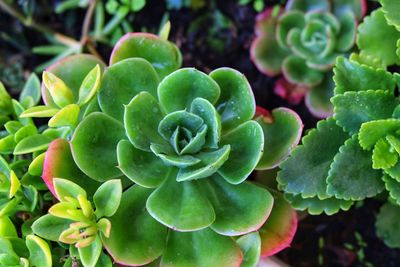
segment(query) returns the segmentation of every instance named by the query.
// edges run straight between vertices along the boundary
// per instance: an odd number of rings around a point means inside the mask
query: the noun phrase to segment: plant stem
[[[88,40],[89,29],[92,21],[94,11],[96,4],[96,0],[90,0],[90,3],[86,13],[85,16],[82,28],[81,36],[81,40],[80,41],[83,47],[84,44],[85,45]]]

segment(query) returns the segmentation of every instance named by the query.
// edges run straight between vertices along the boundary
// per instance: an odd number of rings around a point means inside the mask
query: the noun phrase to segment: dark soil
[[[172,28],[170,39],[180,47],[183,55],[184,66],[192,66],[207,72],[222,66],[235,68],[246,75],[253,89],[258,105],[270,110],[282,106],[294,109],[301,117],[305,125],[305,129],[314,127],[318,120],[310,114],[303,103],[297,106],[293,106],[273,93],[273,86],[276,79],[267,77],[259,72],[252,63],[249,56],[249,49],[251,42],[254,37],[253,30],[256,13],[251,6],[239,6],[235,0],[218,0],[213,8],[210,4],[204,8],[194,11],[187,8],[169,11]],[[393,267],[400,266],[400,250],[389,249],[376,237],[374,225],[376,215],[380,206],[379,201],[369,200],[359,207],[353,207],[349,212],[342,212],[333,216],[309,216],[301,221],[295,238],[291,248],[277,254],[280,258],[292,266],[302,267],[309,266],[372,266]],[[22,77],[49,58],[32,54],[30,48],[39,45],[46,44],[46,39],[35,31],[24,27],[17,21],[0,11],[0,77],[6,84],[16,92],[20,89]],[[51,6],[46,6],[38,16],[40,21],[45,22],[57,31],[79,38],[80,30],[84,12],[69,12],[62,16],[51,13]],[[150,0],[144,9],[132,18],[134,29],[139,30],[145,28],[156,33],[162,17],[167,10],[165,5],[158,0]],[[219,9],[224,16],[230,20],[230,26],[218,29],[212,33],[212,39],[209,38],[215,16],[209,16],[211,10]],[[100,44],[98,48],[104,59],[108,58],[111,51],[109,47]],[[281,1],[265,0],[266,5],[270,6]],[[376,8],[377,4],[369,1],[369,10]],[[15,38],[17,42],[8,42],[8,38]],[[192,22],[196,20],[200,21],[195,28]],[[217,44],[213,43],[217,39]]]

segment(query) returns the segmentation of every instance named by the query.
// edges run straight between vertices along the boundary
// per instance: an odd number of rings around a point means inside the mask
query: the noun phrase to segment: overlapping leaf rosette
[[[359,201],[380,195],[388,198],[387,203],[383,205],[377,219],[377,234],[384,240],[386,244],[392,247],[400,247],[399,238],[400,233],[397,224],[400,212],[400,164],[399,160],[400,152],[400,110],[398,94],[398,73],[393,74],[381,69],[376,69],[339,56],[334,70],[335,94],[331,100],[334,106],[334,116],[319,122],[316,128],[310,131],[302,140],[302,145],[294,149],[291,157],[281,165],[282,169],[278,175],[278,181],[281,187],[286,193],[286,197],[294,207],[302,210],[307,209],[312,215],[321,213],[332,214],[341,210],[348,210],[355,201]]]
[[[348,1],[338,0],[329,1],[325,0],[289,0],[284,8],[277,6],[268,9],[258,15],[255,28],[256,36],[251,47],[251,58],[260,71],[269,76],[277,76],[282,74],[275,86],[275,92],[293,104],[299,103],[306,94],[306,103],[311,113],[318,117],[328,117],[332,111],[329,99],[333,94],[332,69],[337,56],[347,53],[352,49],[355,41],[357,24],[366,12],[366,4],[364,0],[352,0]]]
[[[64,219],[63,223],[50,215],[58,210],[52,208],[45,219],[40,218],[33,229],[39,235],[47,239],[46,225],[59,225],[49,240],[79,242],[96,250],[96,255],[89,259],[87,254],[76,254],[78,258],[83,255],[85,266],[92,266],[104,255],[98,252],[103,246],[116,262],[125,265],[156,264],[162,266],[255,266],[261,256],[269,256],[288,246],[293,238],[297,224],[297,215],[277,192],[271,193],[264,187],[245,181],[255,168],[273,168],[289,154],[292,148],[298,141],[302,127],[301,120],[293,111],[283,108],[274,110],[271,115],[264,112],[255,114],[256,106],[249,83],[241,73],[229,68],[221,68],[207,74],[192,68],[179,69],[181,64],[180,52],[175,45],[156,35],[139,33],[125,35],[117,44],[110,59],[110,65],[104,72],[97,97],[80,117],[80,122],[74,130],[71,140],[57,139],[50,144],[44,160],[43,178],[51,191],[66,206],[71,206],[71,214],[75,214],[74,207],[88,206],[70,198],[63,200],[57,192],[57,184],[61,181],[72,182],[67,194],[75,196],[84,189],[88,201],[96,197],[96,192],[110,180],[121,180],[124,189],[118,209],[106,219],[111,223],[109,229],[97,232],[102,241],[88,241],[74,235],[79,224]],[[67,59],[47,71],[58,72],[57,76],[70,88],[80,87],[67,85],[74,81],[78,86],[97,63],[93,62],[83,71],[78,70],[79,62],[72,57]],[[80,71],[79,78],[73,79],[71,72]],[[268,154],[262,152],[269,148],[274,153]],[[272,136],[264,143],[264,134]],[[65,231],[71,231],[71,237],[66,236]],[[61,209],[57,216],[64,216]],[[77,223],[86,220],[82,217]]]

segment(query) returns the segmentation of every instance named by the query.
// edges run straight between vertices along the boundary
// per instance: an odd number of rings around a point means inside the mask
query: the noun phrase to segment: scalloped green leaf
[[[329,197],[326,192],[326,179],[332,162],[339,149],[349,137],[336,123],[334,119],[330,118],[329,119],[318,122],[316,129],[311,130],[302,140],[302,144],[294,149],[291,156],[279,166],[282,170],[278,173],[277,180],[280,186],[286,193],[290,193],[296,195],[301,194],[302,197],[307,198],[317,197],[324,199]]]
[[[151,63],[161,79],[176,70],[180,68],[182,61],[182,57],[180,52],[176,45],[153,34],[147,33],[127,33],[118,41],[113,50],[110,59],[110,65],[113,65],[122,60],[129,58],[142,58]]]
[[[104,74],[101,83],[101,87],[98,96],[99,104],[103,112],[120,121],[123,121],[124,115],[124,105],[126,105],[138,94],[143,91],[150,93],[153,97],[157,97],[157,88],[159,81],[159,79],[156,72],[149,62],[140,58],[130,58],[119,62],[109,67]]]
[[[361,52],[362,52],[373,57],[381,59],[383,64],[387,66],[395,64],[400,64],[400,58],[396,55],[397,43],[398,39],[400,39],[400,33],[395,27],[388,24],[385,18],[384,13],[382,8],[379,8],[371,13],[369,16],[364,19],[363,23],[360,24],[358,28],[357,45]],[[383,42],[380,40],[386,40]]]
[[[209,227],[221,235],[235,236],[245,234],[259,229],[268,217],[272,209],[274,200],[271,194],[266,189],[246,181],[238,185],[233,185],[227,182],[221,177],[219,175],[215,175],[209,179],[205,179],[201,180],[202,184],[207,195],[214,208],[216,216],[214,223]]]
[[[270,215],[267,220],[262,227],[258,230],[261,240],[261,257],[268,257],[273,255],[277,253],[290,246],[296,232],[297,228],[298,220],[296,212],[284,198],[281,193],[272,191],[274,199],[274,203],[273,208]]]
[[[193,100],[199,97],[203,98],[214,104],[218,99],[220,95],[220,89],[217,83],[206,74],[193,68],[184,68],[174,72],[161,81],[158,88],[158,96],[161,105],[167,113],[182,110],[189,109]]]
[[[398,130],[400,130],[400,120],[390,118],[385,120],[376,120],[367,122],[362,124],[359,133],[359,142],[362,148],[367,150],[371,150],[373,146],[377,143],[379,139],[384,138],[389,135],[395,135]]]
[[[395,26],[399,31],[400,29],[400,19],[398,16],[398,15],[400,12],[400,4],[398,1],[392,0],[379,0],[379,2],[382,6],[382,9],[384,13],[386,19],[388,23],[389,24]]]
[[[326,180],[328,184],[327,189],[328,194],[333,195],[337,198],[347,200],[362,200],[366,198],[372,197],[380,193],[384,188],[384,184],[382,180],[382,171],[371,169],[372,163],[372,159],[371,152],[362,149],[359,144],[357,135],[355,135],[349,139],[339,148],[339,152],[335,157],[333,162],[330,167],[328,178]],[[352,161],[352,165],[348,163]]]
[[[104,246],[108,252],[116,263],[124,265],[143,265],[152,262],[162,255],[166,245],[167,232],[167,228],[152,218],[146,209],[146,201],[152,190],[147,189],[136,185],[134,185],[122,194],[120,207],[114,215],[109,218],[112,226],[109,239],[101,235]],[[127,218],[129,218],[129,227],[127,227]]]
[[[300,140],[303,125],[300,117],[292,110],[285,108],[277,108],[272,111],[272,116],[268,116],[256,115],[256,121],[262,126],[265,141],[264,142],[263,154],[255,169],[263,170],[261,169],[271,169],[277,167],[282,161],[288,157],[293,148],[297,145]]]
[[[264,135],[261,126],[255,121],[250,120],[244,123],[221,137],[221,146],[226,145],[230,145],[231,148],[228,160],[218,169],[218,173],[228,182],[234,184],[238,184],[244,181],[256,167],[262,155],[264,144]]]
[[[151,143],[163,143],[164,139],[159,135],[158,128],[161,120],[163,119],[164,115],[156,99],[148,92],[141,92],[133,98],[125,108],[124,118],[124,122],[126,133],[130,141],[136,148],[147,151],[150,151],[150,147]],[[142,115],[146,114],[146,116]]]
[[[226,132],[253,118],[256,106],[254,96],[249,82],[243,74],[231,68],[220,68],[210,72],[210,77],[217,82],[221,90],[221,93],[217,103],[215,105],[218,112],[221,116],[222,131]]]
[[[285,192],[285,197],[288,201],[295,209],[303,211],[306,210],[309,214],[314,215],[319,215],[323,213],[329,215],[333,215],[341,210],[348,211],[353,204],[353,201],[338,199],[334,197],[326,198],[322,200],[317,197],[305,198],[300,195],[286,194]]]
[[[261,245],[261,241],[260,236],[258,232],[253,232],[240,237],[236,241],[237,243],[240,247],[242,251],[243,255],[243,261],[240,266],[243,267],[256,267],[260,259]]]
[[[385,174],[383,177],[383,182],[384,180],[386,190],[389,192],[391,198],[395,201],[397,205],[400,205],[400,184],[396,179],[392,178],[388,175]]]
[[[335,80],[336,87],[334,91],[336,95],[337,94],[342,94],[348,91],[382,90],[389,91],[387,92],[393,93],[396,85],[395,81],[390,73],[382,69],[378,69],[370,67],[369,66],[360,64],[352,60],[349,60],[343,57],[338,57],[336,63],[334,70],[334,75],[333,79]]]
[[[306,63],[305,59],[295,55],[291,55],[284,60],[282,68],[285,78],[292,83],[304,85],[309,86],[313,86],[319,84],[323,79],[323,72],[315,69],[309,68]]]
[[[215,219],[215,215],[213,207],[206,197],[199,188],[197,181],[192,181],[178,182],[175,180],[176,172],[171,172],[169,178],[149,196],[146,205],[147,209],[152,216],[154,218],[161,223],[177,231],[195,231],[207,227],[213,223]]]
[[[394,97],[391,93],[380,90],[377,91],[369,90],[368,91],[348,92],[342,95],[335,95],[331,100],[334,106],[334,117],[338,125],[342,126],[344,130],[351,134],[355,134],[359,131],[362,124],[370,121],[391,118],[393,111],[399,103],[399,100]]]
[[[193,232],[185,233],[174,231],[170,231],[166,249],[159,266],[164,267],[170,266],[179,267],[193,266],[202,267],[214,266],[225,267],[237,267],[241,266],[242,258],[242,253],[238,245],[229,237],[222,236],[207,228],[203,230]]]
[[[118,163],[117,158],[117,145],[120,140],[126,139],[124,127],[120,122],[105,114],[97,112],[95,112],[86,117],[77,127],[71,141],[71,148],[74,159],[79,168],[87,175],[91,178],[98,181],[103,181],[121,176],[121,171],[117,168]]]
[[[391,146],[385,139],[380,139],[375,145],[372,156],[372,165],[373,169],[387,169],[392,167],[397,163],[398,159],[398,154],[394,151],[392,151]]]
[[[400,221],[399,217],[400,211],[400,206],[394,205],[388,202],[381,207],[379,212],[377,216],[377,219],[375,224],[377,232],[377,236],[381,238],[388,247],[395,248],[400,248],[400,233],[399,229],[400,229],[399,225]]]
[[[164,162],[152,153],[136,149],[129,141],[125,140],[121,140],[118,144],[117,148],[117,152],[119,167],[124,174],[130,179],[141,186],[149,188],[153,188],[159,186],[166,178],[169,174],[171,168],[163,163]]]

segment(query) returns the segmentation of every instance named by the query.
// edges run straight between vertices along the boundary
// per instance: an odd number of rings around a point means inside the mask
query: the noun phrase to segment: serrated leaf
[[[390,119],[383,120],[376,120],[367,122],[362,124],[359,133],[359,142],[362,148],[367,150],[371,150],[371,149],[380,139],[384,138],[389,135],[395,135],[398,130],[400,130],[400,120],[394,119]]]
[[[338,125],[342,126],[344,130],[352,134],[357,133],[363,123],[375,120],[390,118],[399,101],[390,93],[380,90],[376,91],[368,90],[369,91],[347,92],[342,95],[336,95],[331,100],[334,106],[334,117]]]
[[[398,1],[390,0],[381,0],[379,1],[382,6],[382,9],[384,13],[385,17],[389,24],[395,26],[399,31],[400,29],[400,20],[398,16],[398,15],[400,12],[400,6]]]
[[[400,248],[400,239],[399,222],[400,206],[394,205],[389,202],[387,202],[380,208],[375,225],[377,230],[377,236],[381,238],[385,243],[385,244],[391,248]]]
[[[357,135],[355,135],[349,139],[339,148],[339,152],[335,157],[333,162],[330,167],[329,174],[327,180],[327,190],[328,194],[333,195],[337,198],[347,200],[362,200],[376,195],[381,192],[384,188],[381,171],[372,169],[372,157],[371,152],[363,150],[359,145]]]
[[[391,198],[393,198],[397,205],[400,205],[400,182],[399,182],[395,179],[390,177],[389,175],[385,174],[383,177],[383,182],[384,180],[386,190],[389,192]]]
[[[384,139],[380,139],[375,145],[372,156],[372,165],[373,169],[387,169],[392,167],[397,163],[398,159],[398,155],[395,151],[391,151],[391,145]]]
[[[302,140],[302,144],[293,150],[292,155],[280,166],[282,170],[278,173],[277,180],[279,184],[286,193],[290,193],[296,195],[300,194],[305,198],[317,197],[324,199],[329,197],[326,192],[326,180],[330,166],[334,157],[338,152],[339,148],[349,136],[336,124],[334,119],[331,118],[321,121],[317,124],[317,128],[310,131]]]

